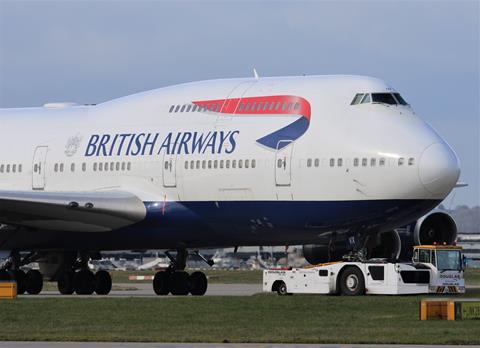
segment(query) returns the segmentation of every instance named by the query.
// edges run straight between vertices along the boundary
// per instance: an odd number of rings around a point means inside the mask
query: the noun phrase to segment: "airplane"
[[[259,77],[222,79],[181,84],[136,94],[94,105],[77,105],[73,103],[47,103],[42,107],[0,109],[0,249],[9,256],[0,273],[1,279],[16,279],[19,293],[39,294],[45,278],[56,281],[61,294],[108,294],[111,289],[111,276],[103,270],[93,274],[88,268],[89,259],[100,259],[101,251],[163,249],[171,261],[169,269],[156,273],[152,286],[157,295],[204,295],[209,282],[203,272],[186,273],[187,257],[202,257],[198,249],[246,246],[303,245],[305,259],[311,263],[378,257],[398,259],[409,244],[454,243],[457,232],[454,220],[447,213],[432,211],[455,187],[460,174],[460,165],[456,154],[434,129],[416,115],[413,109],[396,90],[380,79],[362,76],[337,75],[284,77]],[[25,273],[20,267],[37,261],[41,269]]]

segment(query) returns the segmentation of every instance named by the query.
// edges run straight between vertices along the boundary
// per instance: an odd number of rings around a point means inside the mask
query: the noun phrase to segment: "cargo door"
[[[291,172],[292,164],[293,144],[293,140],[280,140],[277,145],[276,157],[275,166],[275,178],[276,186],[291,186]]]

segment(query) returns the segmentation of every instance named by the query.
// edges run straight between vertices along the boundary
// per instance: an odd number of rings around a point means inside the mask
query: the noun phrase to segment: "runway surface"
[[[84,295],[70,295],[73,297],[147,297],[160,297],[154,294],[151,282],[146,282],[144,283],[126,283],[114,284],[114,287],[110,294],[106,296],[90,295],[82,296]],[[209,284],[206,296],[250,296],[262,292],[262,284]],[[61,295],[57,290],[48,290],[46,291],[42,291],[41,294],[35,296],[29,295],[20,295],[19,297],[37,298],[54,297],[65,297],[65,295]],[[129,290],[115,290],[115,288],[127,289]],[[170,298],[174,296],[164,296],[162,297]]]
[[[43,291],[38,295],[20,295],[19,297],[37,298],[54,297],[85,297],[89,298],[94,297],[111,297],[115,298],[132,297],[149,297],[170,298],[175,297],[171,295],[167,296],[158,296],[154,293],[151,282],[147,282],[143,283],[122,283],[114,284],[114,288],[109,295],[103,296],[95,295],[62,295],[56,290],[47,290]],[[209,284],[206,296],[251,296],[258,293],[262,293],[262,284]],[[473,286],[468,286],[467,289],[479,289],[480,286],[475,285]]]
[[[196,343],[198,344],[181,344],[159,343],[101,343],[79,342],[75,343],[51,342],[0,342],[0,348],[86,348],[111,348],[115,347],[124,348],[190,348],[223,347],[227,347],[231,348],[235,347],[242,348],[263,348],[286,347],[296,347],[300,348],[305,347],[336,348],[365,347],[380,348],[388,348],[392,347],[399,348],[431,348],[439,346],[423,345],[382,345],[328,344],[314,344],[310,345],[302,344],[217,344],[212,343],[208,344]],[[441,348],[465,347],[474,348],[480,348],[480,346],[470,346],[446,345]]]

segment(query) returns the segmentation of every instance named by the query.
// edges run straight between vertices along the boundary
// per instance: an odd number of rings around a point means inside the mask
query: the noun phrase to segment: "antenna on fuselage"
[[[253,68],[254,76],[254,78],[258,81],[259,80],[259,76],[255,68]]]

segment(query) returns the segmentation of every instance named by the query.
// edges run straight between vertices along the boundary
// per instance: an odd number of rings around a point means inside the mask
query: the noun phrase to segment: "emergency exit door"
[[[48,146],[40,146],[35,149],[33,161],[32,180],[32,190],[44,190],[45,188],[46,161],[48,150]]]
[[[292,152],[293,154],[293,142],[290,140],[282,140],[278,142],[277,147],[275,166],[275,178],[277,186],[290,186],[291,184]]]
[[[177,183],[176,176],[176,155],[172,154],[173,155],[166,154],[164,155],[163,166],[163,183],[164,187],[176,187]]]

